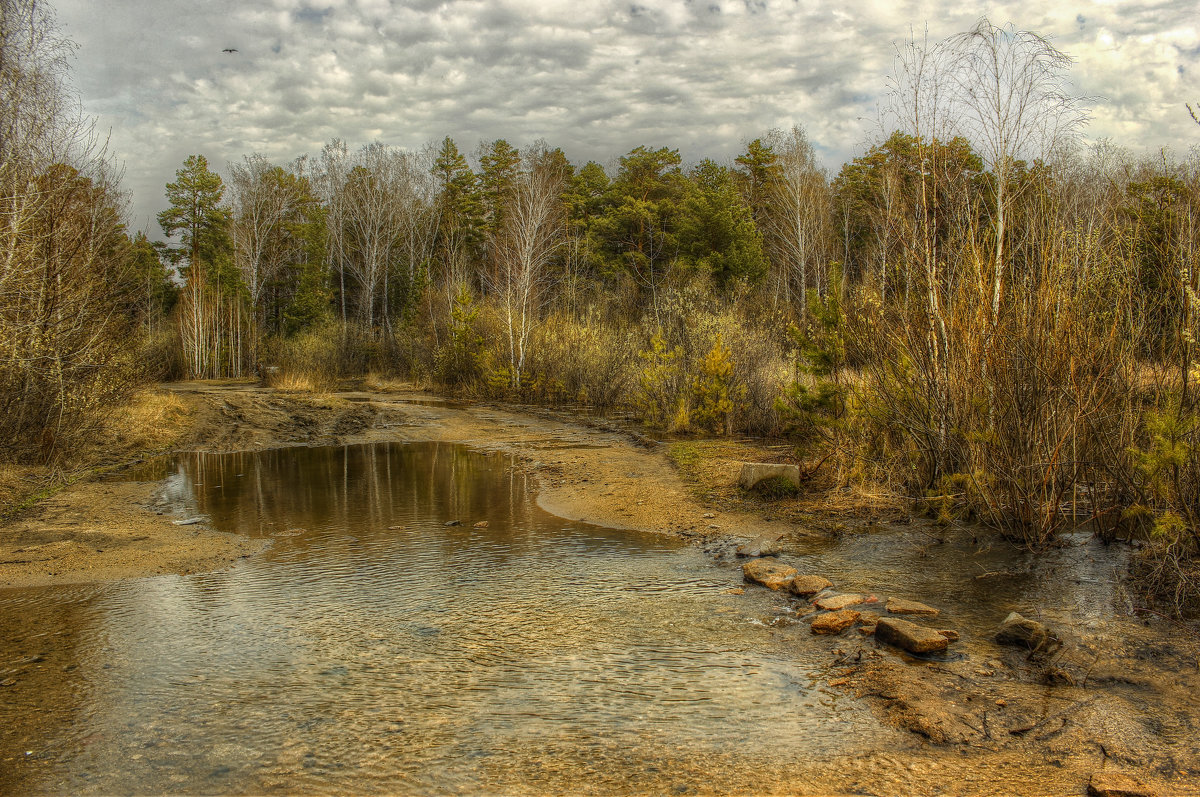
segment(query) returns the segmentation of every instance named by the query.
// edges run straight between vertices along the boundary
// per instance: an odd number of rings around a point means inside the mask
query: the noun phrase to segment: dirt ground
[[[903,657],[857,632],[823,640],[833,657],[828,686],[867,703],[881,720],[909,732],[912,744],[902,751],[867,751],[832,770],[809,793],[1034,795],[1085,794],[1093,777],[1126,776],[1141,782],[1111,794],[1200,795],[1200,647],[1193,631],[1161,618],[1127,624],[1118,640],[1069,636],[1069,652],[1050,661],[1032,660],[1022,651],[997,647],[994,659],[930,662]],[[328,396],[289,394],[237,382],[172,384],[161,388],[176,411],[164,420],[173,450],[218,451],[379,441],[442,441],[515,455],[536,478],[539,505],[558,516],[606,526],[666,533],[718,546],[769,533],[791,537],[823,533],[820,511],[764,509],[709,489],[695,471],[717,458],[712,450],[672,461],[665,447],[604,420],[542,410],[450,402],[419,391],[346,392]],[[0,525],[0,589],[218,569],[259,550],[259,543],[198,525],[178,525],[154,503],[154,484],[85,479],[60,491]],[[744,449],[725,446],[731,459]]]

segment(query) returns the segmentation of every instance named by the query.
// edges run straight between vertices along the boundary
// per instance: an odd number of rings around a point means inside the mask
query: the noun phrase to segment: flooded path
[[[821,685],[827,656],[798,661],[791,647],[762,633],[772,596],[727,594],[740,579],[697,549],[663,537],[565,522],[536,508],[523,475],[506,458],[442,444],[370,444],[356,447],[294,448],[243,454],[189,454],[147,479],[165,477],[164,497],[225,530],[273,537],[270,550],[223,573],[126,581],[91,587],[0,592],[3,668],[21,668],[0,709],[0,791],[76,793],[403,792],[679,791],[742,790],[757,776],[785,782],[794,760],[843,753],[847,742],[880,744],[898,733],[878,727],[867,709]]]

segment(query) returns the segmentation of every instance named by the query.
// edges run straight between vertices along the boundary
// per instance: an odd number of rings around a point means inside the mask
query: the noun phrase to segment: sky
[[[214,169],[227,175],[229,163],[255,152],[282,163],[318,150],[335,136],[354,147],[374,140],[415,150],[449,134],[466,154],[499,137],[517,146],[542,138],[580,164],[593,159],[607,165],[638,145],[678,147],[686,164],[708,157],[728,161],[772,127],[803,126],[830,172],[881,137],[880,113],[898,44],[915,32],[935,41],[971,28],[984,10],[991,21],[1039,33],[1075,59],[1069,90],[1092,99],[1087,140],[1106,139],[1133,151],[1186,150],[1200,139],[1183,103],[1200,103],[1200,16],[1194,0],[1080,2],[1032,0],[981,6],[958,2],[758,0],[127,0],[52,0],[62,30],[78,44],[73,79],[86,112],[94,116],[125,169],[123,185],[131,195],[131,226],[161,237],[154,215],[165,207],[164,188],[189,154],[204,154]]]

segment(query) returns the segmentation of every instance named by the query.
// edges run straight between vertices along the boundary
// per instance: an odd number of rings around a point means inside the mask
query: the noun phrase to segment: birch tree
[[[1066,78],[1073,59],[1055,48],[1045,37],[1007,25],[999,27],[982,17],[973,28],[948,40],[946,45],[952,98],[964,135],[973,142],[992,177],[992,218],[993,242],[991,308],[993,325],[998,322],[1005,276],[1011,258],[1006,249],[1010,213],[1021,187],[1013,183],[1019,160],[1043,159],[1077,133],[1087,116],[1080,99],[1066,92]]]
[[[768,143],[775,156],[774,167],[765,187],[768,207],[765,220],[776,276],[777,296],[787,303],[799,301],[802,315],[806,314],[805,295],[809,289],[825,290],[825,268],[828,260],[832,203],[827,175],[817,160],[814,148],[803,129],[794,125],[789,131],[774,130],[768,136]]]
[[[562,165],[564,161],[542,143],[528,149],[523,161],[523,168],[514,178],[503,226],[498,232],[493,249],[497,256],[489,287],[499,300],[505,324],[509,354],[510,387],[519,390],[528,352],[531,334],[537,322],[550,278],[550,266],[564,242],[565,223],[561,199],[567,176]]]

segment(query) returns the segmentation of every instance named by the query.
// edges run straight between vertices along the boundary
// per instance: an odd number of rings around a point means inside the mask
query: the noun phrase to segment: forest
[[[1107,539],[1140,539],[1135,585],[1178,612],[1200,607],[1200,318],[1200,150],[1181,140],[1179,152],[1130,153],[1117,143],[1086,141],[1087,103],[1066,90],[1070,60],[1038,35],[987,23],[939,43],[912,41],[899,47],[877,141],[835,170],[827,170],[803,127],[756,132],[732,161],[689,160],[667,141],[638,146],[608,163],[575,164],[552,142],[485,141],[466,151],[450,137],[415,148],[338,140],[286,164],[252,153],[223,167],[196,153],[164,179],[167,204],[155,230],[131,230],[117,159],[78,108],[68,82],[69,44],[35,2],[7,4],[0,41],[0,461],[70,471],[75,453],[138,386],[163,380],[256,378],[285,391],[330,391],[349,380],[405,380],[458,396],[634,415],[645,427],[665,435],[750,436],[788,441],[812,491],[895,494],[945,524],[977,523],[1035,551],[1085,523]]]

